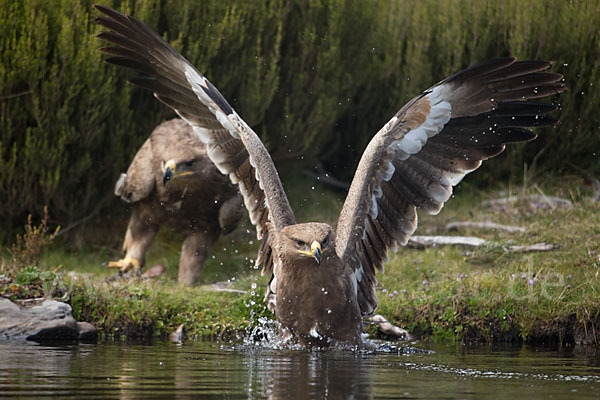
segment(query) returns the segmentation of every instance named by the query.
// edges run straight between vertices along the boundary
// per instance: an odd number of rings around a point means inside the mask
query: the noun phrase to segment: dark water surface
[[[141,344],[105,341],[94,344],[69,344],[55,345],[0,341],[0,398],[112,398],[129,399],[172,398],[181,399],[204,398],[344,399],[381,398],[426,399],[595,399],[600,398],[600,356],[591,350],[575,349],[560,351],[526,347],[471,347],[416,344],[421,347],[436,350],[433,354],[368,353],[345,350],[310,351],[270,349],[241,344],[206,342],[190,342],[180,345],[164,342]]]

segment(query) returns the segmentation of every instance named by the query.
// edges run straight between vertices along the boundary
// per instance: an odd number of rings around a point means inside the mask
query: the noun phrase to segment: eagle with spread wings
[[[303,344],[325,346],[333,342],[361,345],[362,318],[371,315],[377,307],[376,272],[381,271],[388,251],[406,244],[417,225],[417,209],[432,214],[437,214],[452,194],[452,188],[485,160],[501,153],[507,143],[533,140],[536,135],[526,128],[552,124],[557,121],[549,115],[556,108],[550,104],[528,101],[561,92],[566,89],[560,74],[545,72],[552,63],[545,61],[517,61],[513,58],[502,58],[485,61],[452,75],[418,95],[398,111],[371,139],[360,160],[335,229],[327,224],[315,222],[297,223],[272,160],[261,140],[218,91],[200,72],[149,27],[135,18],[102,6],[95,6],[104,16],[97,17],[97,22],[110,30],[99,33],[98,37],[113,44],[101,49],[108,57],[107,62],[135,69],[145,75],[130,81],[154,92],[158,99],[175,110],[193,129],[207,147],[207,154],[220,171],[238,186],[261,243],[256,263],[263,264],[262,272],[270,277],[267,296],[284,333]]]
[[[178,281],[187,286],[197,282],[209,251],[221,233],[226,234],[233,231],[243,216],[243,204],[239,192],[229,179],[218,171],[206,154],[206,147],[194,132],[191,126],[181,119],[176,118],[159,124],[138,151],[126,173],[122,173],[115,186],[115,194],[131,205],[131,214],[122,248],[127,253],[123,259],[106,263],[107,267],[118,268],[121,274],[131,269],[137,274],[143,266],[146,253],[161,226],[168,225],[184,235],[179,264]]]

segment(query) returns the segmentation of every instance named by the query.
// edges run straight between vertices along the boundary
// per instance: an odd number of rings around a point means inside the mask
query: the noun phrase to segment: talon
[[[119,274],[124,274],[129,270],[133,268],[134,272],[139,275],[141,272],[141,261],[133,257],[126,257],[122,259],[117,261],[111,261],[107,263],[103,263],[103,266],[110,268],[119,268]]]
[[[110,268],[120,268],[123,266],[126,259],[122,259],[122,260],[106,262],[105,261],[102,265],[107,267]]]
[[[141,276],[141,261],[135,258],[131,258],[130,262],[133,267],[134,274],[137,276]]]

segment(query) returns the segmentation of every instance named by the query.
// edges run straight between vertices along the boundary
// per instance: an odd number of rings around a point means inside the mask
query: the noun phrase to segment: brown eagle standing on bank
[[[440,82],[416,97],[403,107],[374,136],[363,153],[339,218],[336,231],[327,224],[313,222],[297,224],[272,160],[260,139],[232,108],[215,87],[164,40],[139,20],[102,6],[94,6],[106,16],[99,16],[96,22],[113,31],[100,33],[98,37],[115,45],[101,50],[110,56],[106,61],[136,69],[147,76],[131,81],[153,91],[156,97],[171,107],[190,124],[208,148],[207,154],[221,172],[238,184],[251,219],[262,242],[257,261],[264,264],[263,271],[271,277],[267,295],[275,298],[273,309],[284,331],[304,344],[327,345],[333,341],[361,345],[361,318],[373,313],[377,306],[375,270],[381,270],[388,250],[405,244],[417,225],[417,208],[432,214],[437,214],[451,195],[453,187],[468,173],[479,167],[482,161],[503,152],[506,143],[532,140],[536,136],[525,127],[553,124],[556,120],[547,115],[556,108],[549,104],[526,101],[560,92],[566,89],[559,74],[543,72],[551,65],[545,61],[516,62],[514,58],[493,59],[468,68]]]
[[[243,214],[242,199],[236,187],[230,183],[228,178],[219,172],[206,154],[206,145],[202,143],[189,124],[180,119],[172,119],[157,126],[138,152],[125,174],[121,175],[115,186],[115,194],[133,206],[123,245],[126,256],[120,260],[107,263],[108,267],[119,268],[122,273],[132,268],[138,274],[144,263],[144,257],[161,225],[170,225],[185,235],[181,251],[178,278],[179,283],[191,285],[196,282],[204,265],[208,252],[221,233],[229,233],[236,227]]]

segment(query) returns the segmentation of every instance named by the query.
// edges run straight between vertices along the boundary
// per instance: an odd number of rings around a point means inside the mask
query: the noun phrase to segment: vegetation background
[[[522,59],[553,59],[553,71],[564,74],[570,90],[552,99],[560,108],[560,123],[526,146],[514,146],[490,167],[483,167],[475,178],[486,184],[521,173],[525,162],[530,174],[575,172],[597,176],[600,172],[599,153],[600,67],[600,3],[594,0],[567,1],[561,0],[528,1],[386,0],[282,0],[264,1],[104,0],[104,4],[134,15],[151,26],[200,69],[218,88],[265,142],[279,168],[313,168],[319,161],[338,178],[348,181],[369,138],[410,98],[455,71],[488,58],[512,55]],[[114,182],[156,124],[175,115],[150,94],[125,82],[133,73],[104,64],[100,52],[91,0],[0,0],[0,243],[12,240],[30,213],[40,218],[47,204],[52,223],[62,226],[67,235],[85,228],[87,220],[114,206],[125,207],[112,195]]]

